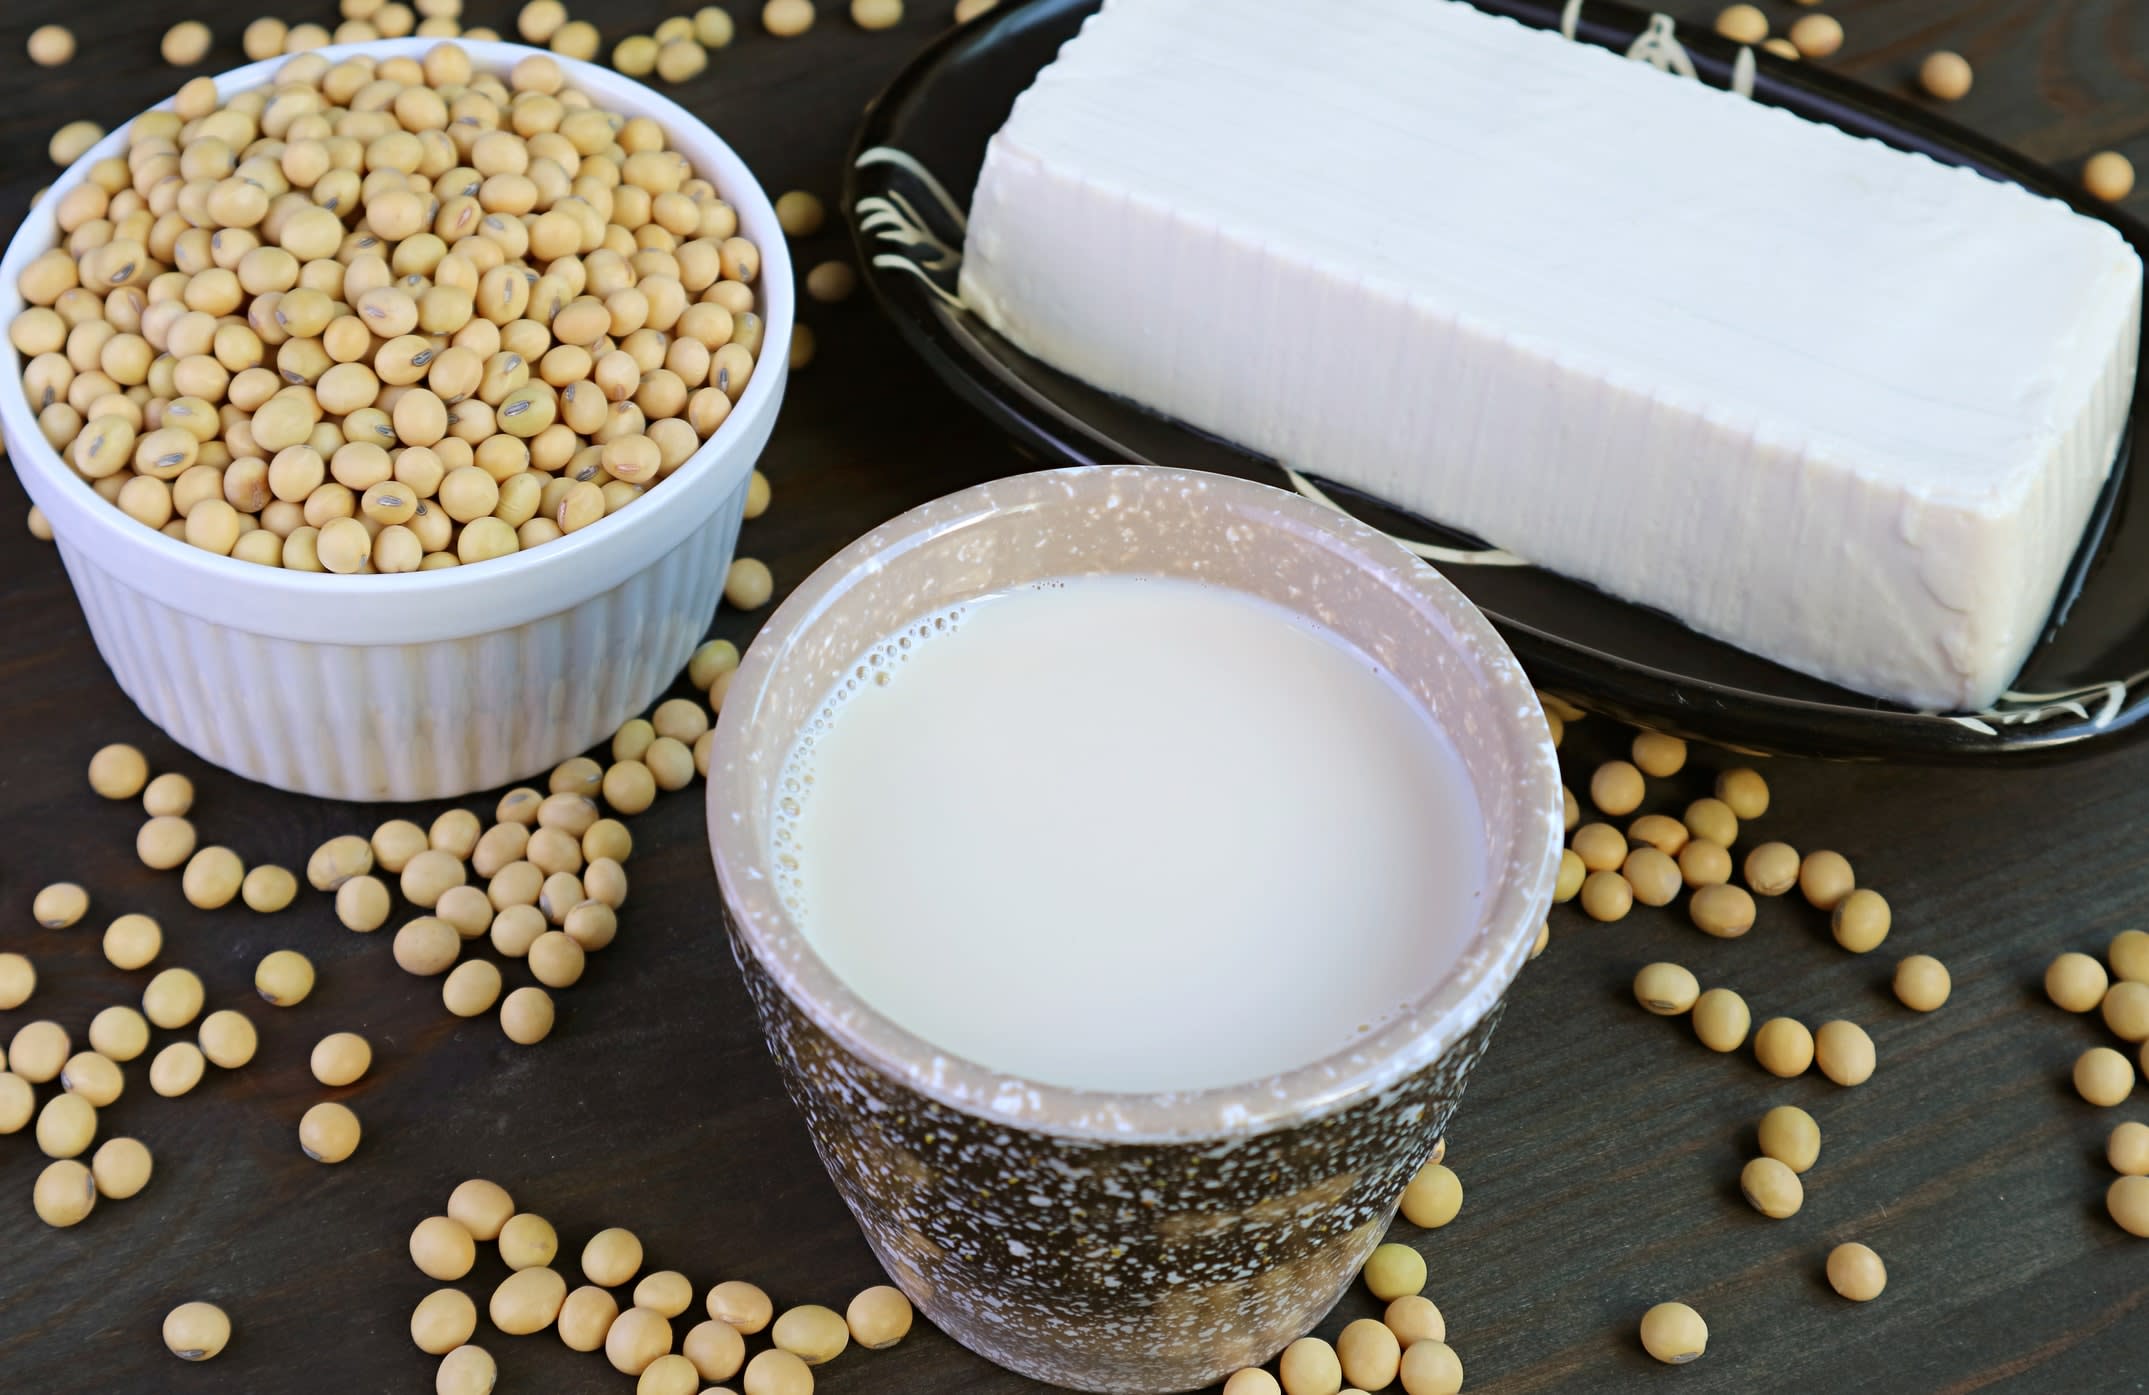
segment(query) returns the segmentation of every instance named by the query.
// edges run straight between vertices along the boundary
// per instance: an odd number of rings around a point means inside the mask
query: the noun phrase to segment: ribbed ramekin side
[[[238,616],[231,624],[202,620],[134,587],[61,539],[59,549],[101,655],[122,687],[151,720],[203,759],[265,784],[315,796],[366,801],[452,798],[533,775],[602,741],[624,720],[642,710],[674,679],[713,618],[738,534],[747,486],[745,479],[704,525],[613,587],[517,627],[419,643],[354,645],[273,638],[250,632]]]

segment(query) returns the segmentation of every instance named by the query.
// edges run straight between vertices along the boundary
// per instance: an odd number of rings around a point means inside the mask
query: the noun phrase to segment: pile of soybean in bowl
[[[765,327],[754,309],[760,254],[717,189],[696,174],[654,121],[599,109],[548,55],[525,57],[503,78],[474,70],[467,51],[446,42],[419,58],[294,56],[266,88],[223,96],[206,76],[131,124],[125,153],[98,160],[53,206],[61,243],[26,266],[18,283],[27,307],[9,327],[42,435],[95,490],[140,522],[209,551],[268,566],[343,573],[406,572],[489,560],[561,538],[631,503],[685,462],[723,422],[752,375]]]

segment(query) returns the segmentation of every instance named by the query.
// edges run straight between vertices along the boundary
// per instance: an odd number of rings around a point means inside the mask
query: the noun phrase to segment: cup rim
[[[1092,465],[1039,472],[983,484],[912,509],[853,542],[816,570],[771,615],[731,681],[718,722],[707,782],[709,836],[723,901],[739,954],[750,953],[796,1008],[861,1061],[943,1106],[1032,1132],[1072,1139],[1123,1144],[1254,1134],[1328,1117],[1400,1084],[1440,1058],[1492,1011],[1527,957],[1548,909],[1564,839],[1560,775],[1549,726],[1521,664],[1480,611],[1434,568],[1382,534],[1339,512],[1278,489],[1233,477],[1153,466]],[[828,614],[852,584],[903,552],[998,512],[1011,485],[1028,484],[1070,504],[1129,475],[1167,477],[1348,555],[1429,616],[1482,673],[1486,710],[1504,713],[1495,729],[1509,745],[1520,779],[1510,832],[1514,875],[1491,889],[1480,933],[1447,975],[1382,1029],[1332,1055],[1263,1079],[1232,1085],[1166,1093],[1126,1093],[1053,1085],[998,1071],[940,1048],[879,1012],[839,978],[782,908],[750,808],[765,798],[746,757],[761,724],[758,710],[784,655]]]
[[[259,566],[202,550],[148,528],[99,497],[45,440],[21,386],[23,361],[11,341],[0,334],[0,430],[25,489],[70,538],[105,555],[138,585],[203,618],[223,622],[242,614],[249,631],[307,641],[333,631],[341,643],[390,645],[466,636],[481,608],[484,631],[510,627],[558,610],[562,595],[612,585],[678,545],[745,476],[759,450],[752,444],[778,412],[787,379],[795,305],[791,256],[768,193],[741,156],[704,121],[653,88],[595,64],[514,42],[416,37],[328,46],[311,52],[332,63],[351,57],[420,58],[439,45],[462,48],[480,70],[503,75],[521,59],[542,55],[558,64],[568,81],[601,102],[658,121],[670,142],[732,205],[763,255],[755,290],[764,314],[764,345],[755,372],[724,422],[665,481],[675,505],[693,496],[694,508],[626,508],[554,543],[475,566],[356,578]],[[170,96],[115,127],[54,180],[44,202],[21,223],[0,252],[0,324],[22,311],[18,274],[33,257],[63,242],[51,217],[50,205],[85,180],[95,162],[121,151],[137,116],[173,107]],[[222,97],[267,86],[296,55],[279,55],[212,75]]]

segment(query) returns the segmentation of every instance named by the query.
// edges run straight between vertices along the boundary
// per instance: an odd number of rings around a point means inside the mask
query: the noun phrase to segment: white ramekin
[[[735,544],[751,470],[772,431],[785,385],[794,308],[791,263],[771,203],[740,157],[684,109],[633,80],[591,64],[557,58],[572,83],[608,109],[648,117],[737,210],[741,232],[762,250],[759,296],[766,329],[760,366],[723,426],[649,496],[580,532],[515,556],[443,571],[351,577],[261,567],[199,550],[146,527],[97,495],[44,440],[20,386],[23,363],[0,335],[0,431],[23,486],[45,515],[100,652],[120,684],[151,720],[205,760],[282,789],[355,801],[448,798],[526,777],[594,744],[651,701],[677,673],[713,618]],[[17,287],[22,267],[58,241],[51,202],[84,179],[92,162],[123,149],[124,126],[67,169],[0,258],[0,325],[24,309]],[[404,39],[321,49],[323,57],[420,55],[444,40]],[[481,71],[503,72],[534,50],[514,44],[458,41]],[[272,58],[218,76],[224,96],[268,83],[287,58]]]

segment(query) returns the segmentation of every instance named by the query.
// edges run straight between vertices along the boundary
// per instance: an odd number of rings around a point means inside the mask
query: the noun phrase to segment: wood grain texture
[[[1562,907],[1548,953],[1527,971],[1450,1140],[1468,1200],[1452,1227],[1416,1235],[1473,1391],[1748,1391],[2120,1393],[2149,1383],[2149,1250],[2103,1217],[2102,1137],[2120,1117],[2149,1117],[2149,1096],[2100,1112],[2073,1097],[2066,1069],[2104,1031],[2044,1003],[2037,977],[2059,948],[2095,949],[2140,912],[2135,829],[2149,813],[2149,753],[2136,749],[2070,765],[1997,774],[1772,762],[1775,805],[1753,834],[1839,848],[1896,904],[1897,930],[1874,956],[1844,955],[1804,904],[1768,903],[1745,941],[1706,940],[1670,910],[1598,927]],[[296,869],[319,840],[406,811],[302,801],[205,768],[141,720],[98,662],[54,552],[18,531],[24,502],[11,477],[0,485],[0,587],[10,624],[0,651],[0,947],[30,954],[42,985],[0,1028],[50,1015],[80,1037],[97,1007],[138,998],[147,973],[121,974],[97,953],[100,928],[123,910],[156,914],[167,931],[164,959],[202,973],[213,1006],[241,1006],[262,1030],[260,1058],[175,1102],[153,1097],[140,1062],[102,1127],[148,1141],[158,1170],[147,1192],[61,1232],[37,1222],[28,1195],[43,1161],[27,1134],[0,1140],[0,1391],[369,1393],[430,1390],[433,1364],[407,1341],[409,1308],[433,1286],[408,1262],[407,1233],[463,1176],[489,1175],[559,1226],[568,1258],[599,1227],[625,1224],[698,1285],[749,1276],[785,1302],[842,1302],[879,1276],[778,1085],[718,931],[697,795],[672,795],[639,819],[621,937],[562,1000],[554,1038],[531,1050],[443,1012],[437,985],[397,971],[384,937],[346,933],[312,892],[280,916],[196,912],[131,854],[138,810],[91,796],[82,769],[98,744],[124,738],[198,781],[202,837]],[[776,505],[742,540],[787,589],[846,541],[892,512],[1024,463],[926,376],[863,301],[806,309],[821,356],[795,383],[766,461]],[[2108,144],[2149,162],[2149,12],[2130,0],[1843,0],[1844,72],[1899,87],[1929,47],[1960,49],[1979,74],[1957,117],[2063,167]],[[807,38],[774,42],[739,0],[740,38],[682,93],[778,189],[836,190],[841,154],[859,107],[946,18],[951,0],[919,0],[896,33],[861,34],[831,2]],[[51,172],[41,153],[51,128],[80,115],[114,125],[176,84],[154,49],[174,13],[151,6],[18,0],[0,9],[0,218],[12,221]],[[1872,1031],[1882,1064],[1864,1088],[1771,1079],[1744,1054],[1719,1058],[1630,1002],[1633,969],[1661,957],[1746,993],[1757,1016],[1851,1017]],[[827,1395],[1012,1395],[1033,1389],[922,1329],[893,1352],[848,1354],[820,1375]],[[1799,1216],[1768,1223],[1739,1201],[1734,1181],[1761,1112],[1788,1100],[1816,1114],[1825,1143]],[[630,1381],[553,1339],[488,1337],[507,1391],[620,1391]],[[1709,1356],[1674,1376],[1643,1356],[1633,1333],[1642,1310],[1672,1296],[1694,1303],[1712,1324]],[[161,1314],[194,1297],[225,1304],[237,1333],[223,1358],[190,1368],[162,1350]],[[360,1113],[367,1139],[350,1163],[321,1168],[297,1152],[297,1117],[329,1092]],[[1882,1300],[1853,1308],[1824,1285],[1825,1250],[1850,1237],[1874,1245],[1891,1270]],[[1956,976],[1951,1003],[1924,1020],[1895,1004],[1885,985],[1896,956],[1936,952]],[[316,960],[321,986],[300,1008],[270,1010],[250,993],[252,964],[286,945]],[[374,1039],[375,1072],[347,1091],[323,1092],[304,1065],[312,1041],[345,1028]],[[27,911],[36,887],[65,877],[92,889],[91,916],[67,932],[35,929]],[[69,22],[83,41],[73,66],[46,73],[21,57],[29,29]],[[1600,719],[1575,726],[1565,755],[1574,785],[1624,737]],[[237,33],[259,6],[199,0],[218,37],[208,71],[237,64]],[[608,43],[660,17],[650,0],[619,0],[598,17]],[[1650,807],[1674,810],[1707,786],[1708,758],[1652,791]],[[488,1256],[465,1284],[481,1302],[504,1271]],[[800,249],[802,267],[844,250],[833,230]],[[714,632],[745,642],[758,617],[724,614]],[[509,27],[511,9],[473,0],[469,19]],[[1375,1311],[1358,1292],[1321,1329]],[[1770,0],[1779,27],[1804,10]]]

